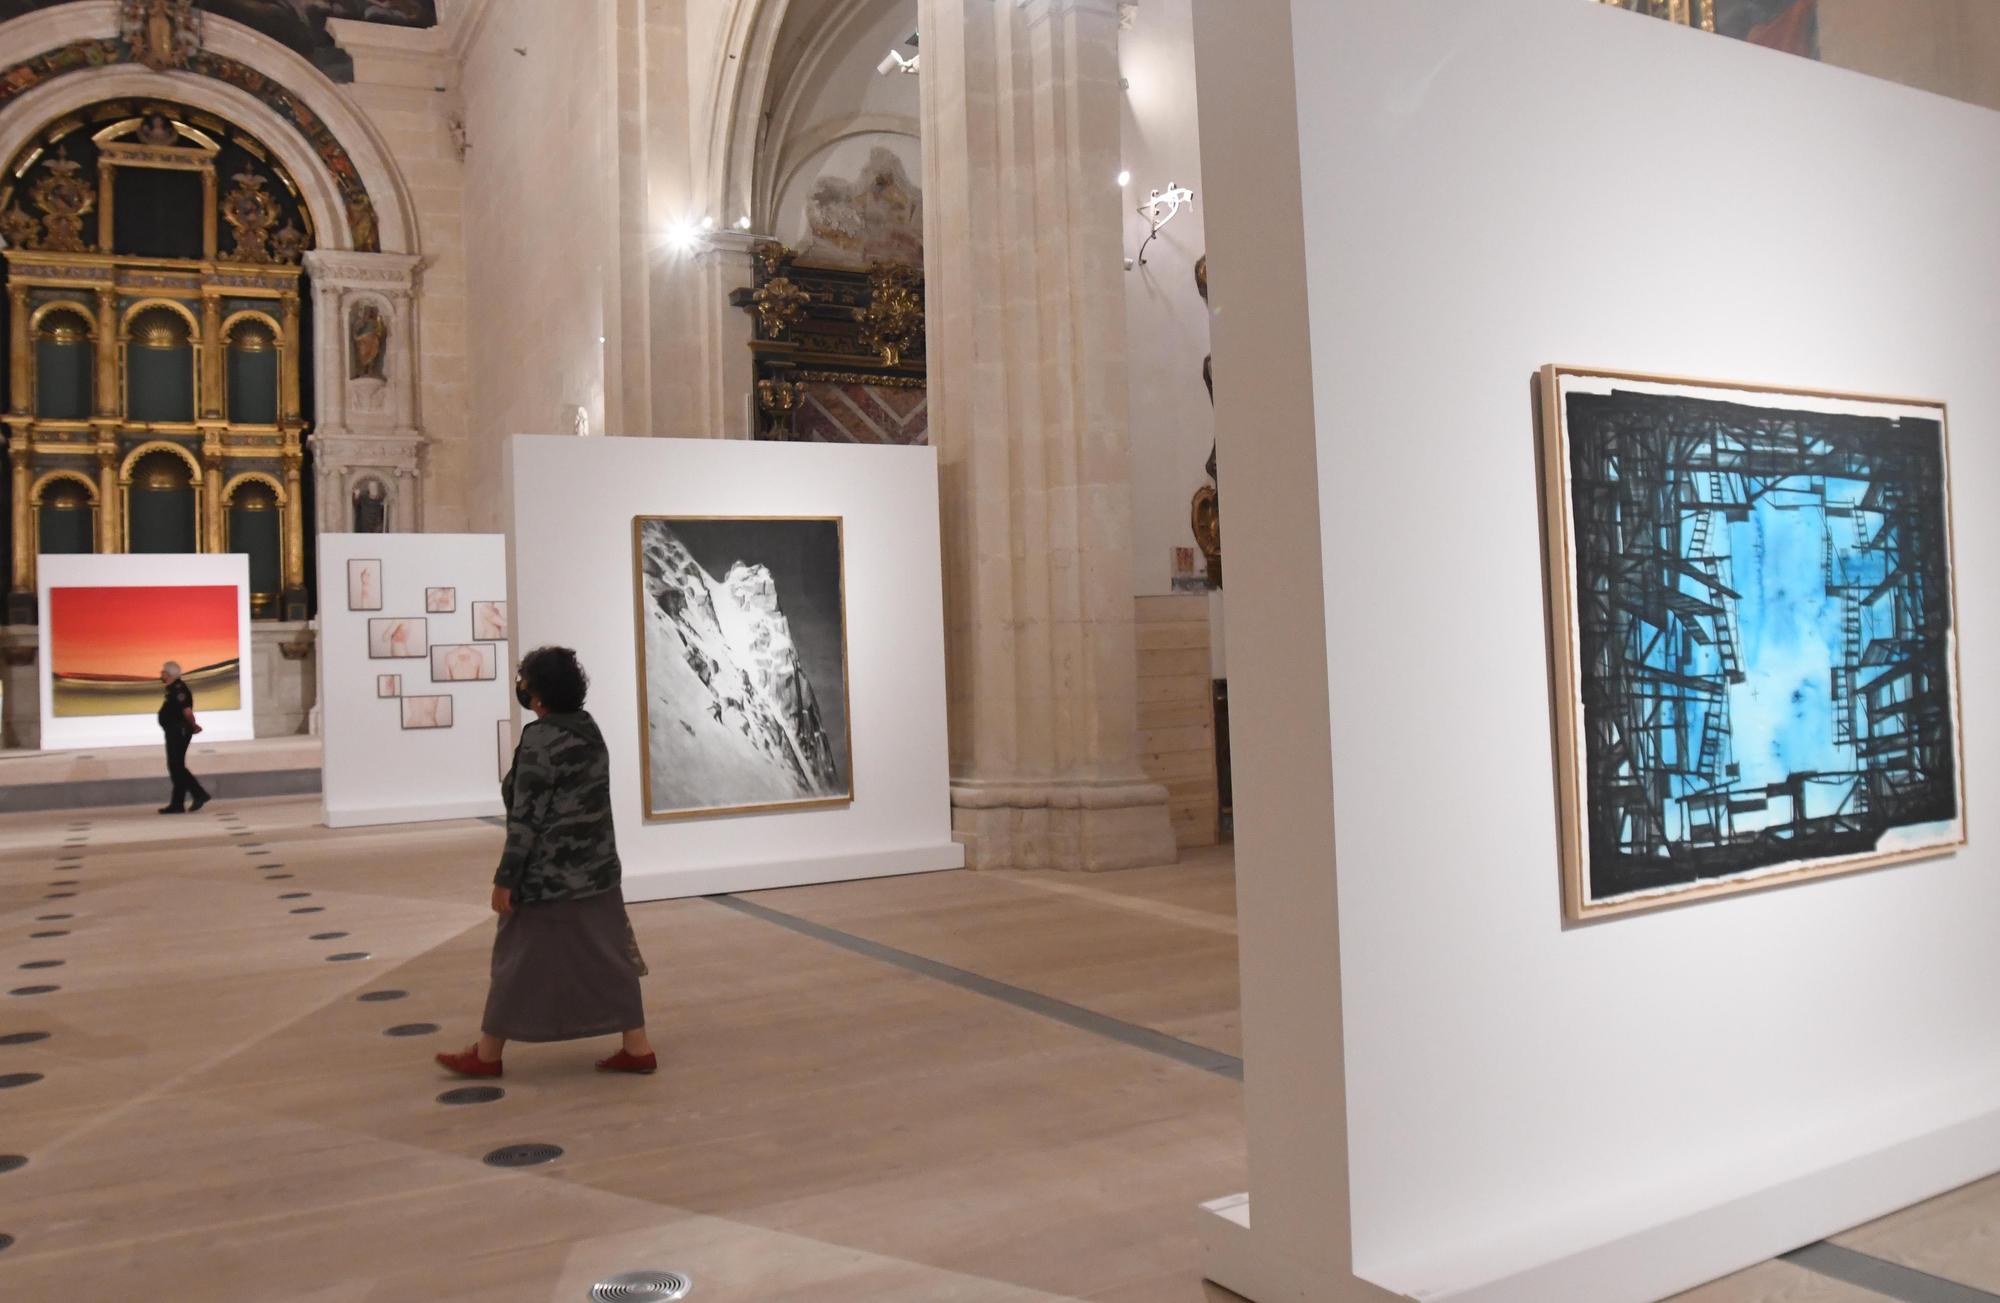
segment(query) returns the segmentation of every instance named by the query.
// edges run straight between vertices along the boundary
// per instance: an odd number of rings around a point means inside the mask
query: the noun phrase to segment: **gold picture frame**
[[[846,597],[846,548],[844,517],[836,515],[675,515],[635,515],[632,524],[632,559],[636,685],[639,698],[641,789],[645,820],[650,823],[846,807],[854,802],[856,789],[850,680],[851,668]],[[834,546],[835,606],[839,627],[839,700],[841,708],[838,757],[844,764],[844,790],[835,795],[802,795],[795,799],[741,801],[682,808],[658,808],[655,799],[653,740],[652,672],[647,649],[647,591],[644,546],[648,526],[673,525],[786,525],[831,526]]]
[[[1541,369],[1538,388],[1543,522],[1560,849],[1565,916],[1577,923],[1946,855],[1967,844],[1958,613],[1947,407],[1942,402],[1817,389],[1718,381],[1640,372],[1551,365]],[[1732,686],[1752,683],[1745,651],[1732,650],[1743,595],[1724,584],[1731,557],[1710,545],[1718,518],[1724,532],[1782,509],[1810,516],[1810,507],[1754,498],[1748,486],[1763,478],[1765,494],[1804,496],[1805,490],[1780,486],[1806,472],[1785,470],[1782,439],[1769,432],[1786,428],[1799,440],[1821,438],[1829,448],[1816,462],[1821,524],[1826,532],[1821,605],[1839,605],[1842,624],[1841,664],[1828,652],[1830,734],[1824,737],[1800,727],[1818,746],[1847,746],[1856,757],[1909,751],[1948,756],[1951,782],[1925,791],[1926,800],[1950,800],[1949,818],[1884,824],[1871,848],[1858,848],[1874,824],[1868,818],[1869,790],[1887,784],[1872,761],[1851,773],[1795,772],[1782,783],[1757,785],[1730,751]],[[1582,624],[1583,559],[1569,398],[1581,394],[1601,404],[1607,393],[1627,409],[1591,420],[1618,421],[1628,460],[1623,469],[1589,484],[1601,525],[1615,516],[1619,566],[1631,574],[1662,566],[1643,582],[1611,576],[1609,566],[1591,571],[1589,589],[1599,625],[1642,624],[1642,610],[1679,629],[1680,642],[1665,634],[1644,643],[1649,657],[1678,644],[1687,660],[1679,665],[1642,665],[1654,687],[1646,738],[1626,728],[1622,748],[1599,738],[1598,788],[1617,791],[1621,811],[1631,810],[1635,790],[1681,793],[1658,799],[1660,829],[1667,828],[1669,807],[1678,802],[1688,830],[1679,847],[1670,847],[1639,819],[1607,816],[1593,843],[1593,727],[1606,734],[1618,725],[1607,705],[1593,722],[1585,696],[1637,710],[1610,690],[1611,674],[1586,670]],[[1856,599],[1862,582],[1848,579],[1848,556],[1904,544],[1900,533],[1885,545],[1886,530],[1864,541],[1860,517],[1885,514],[1880,504],[1904,499],[1883,494],[1870,506],[1835,500],[1829,485],[1888,480],[1889,471],[1862,469],[1862,454],[1849,447],[1870,422],[1936,421],[1936,501],[1907,508],[1937,515],[1936,556],[1921,557],[1884,575],[1873,592]],[[1913,651],[1910,638],[1884,639],[1884,657],[1901,654],[1906,660],[1876,662],[1881,677],[1861,682],[1855,628],[1872,644],[1870,607],[1922,565],[1942,570],[1943,629]],[[1658,482],[1644,480],[1634,421],[1643,421],[1647,403],[1683,414],[1713,410],[1718,424],[1707,432],[1712,468],[1699,466],[1701,426],[1684,415],[1671,428],[1677,455],[1687,463]],[[1606,865],[1622,860],[1634,880],[1681,875],[1684,866],[1742,860],[1744,867],[1620,891],[1598,889],[1619,881],[1622,871],[1594,874],[1593,854],[1616,840],[1622,854],[1606,857]],[[1724,420],[1755,423],[1758,408],[1781,415],[1753,441],[1725,451]],[[1828,814],[1812,814],[1809,786],[1852,780],[1849,798]],[[1926,671],[1944,677],[1941,715],[1936,688],[1911,689],[1907,704],[1888,697],[1885,679],[1921,679]],[[1884,695],[1887,715],[1904,717],[1905,734],[1875,734],[1876,709],[1868,694]],[[1772,857],[1789,847],[1855,845],[1855,849],[1788,860]],[[1929,448],[1898,437],[1871,466],[1905,454],[1922,459]],[[1672,521],[1647,517],[1632,495],[1655,491]],[[1756,825],[1756,816],[1784,799],[1790,822]],[[1856,543],[1839,550],[1831,520],[1849,518]],[[1916,741],[1918,714],[1924,723],[1949,727],[1948,745],[1931,736]],[[1622,657],[1641,640],[1603,638],[1599,650]],[[1792,603],[1767,609],[1788,616],[1806,600],[1777,587],[1778,598]],[[1666,704],[1700,697],[1711,705],[1681,713]],[[1803,713],[1819,709],[1809,696],[1787,699]],[[1665,761],[1643,764],[1646,746],[1657,747]],[[1729,457],[1748,469],[1765,457],[1762,470],[1725,470]],[[1942,828],[1930,835],[1900,837],[1906,829]],[[1821,418],[1784,427],[1783,415]],[[1640,855],[1623,854],[1627,842],[1644,843]],[[1770,603],[1760,574],[1758,603]],[[1756,827],[1738,829],[1739,813]]]

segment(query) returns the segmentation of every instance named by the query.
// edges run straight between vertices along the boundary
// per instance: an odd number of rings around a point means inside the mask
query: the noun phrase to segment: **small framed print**
[[[430,649],[431,682],[482,681],[496,679],[497,667],[496,649],[493,644],[463,643],[459,644],[439,644]]]
[[[475,601],[471,604],[472,622],[472,638],[477,641],[505,641],[508,636],[508,604],[504,601]]]
[[[401,717],[401,728],[405,730],[440,729],[453,727],[453,698],[448,695],[405,696],[400,699]]]
[[[377,698],[399,698],[402,694],[402,676],[398,674],[381,674],[376,676],[377,682]]]
[[[427,619],[419,617],[383,617],[368,620],[369,655],[371,659],[425,658],[429,652]]]
[[[427,587],[425,591],[425,611],[430,614],[455,612],[457,608],[455,587]]]
[[[511,719],[501,719],[496,724],[497,744],[497,764],[499,781],[504,782],[512,766],[515,744]]]
[[[381,610],[383,606],[382,591],[382,561],[378,559],[365,559],[355,558],[347,561],[347,609],[354,611]]]

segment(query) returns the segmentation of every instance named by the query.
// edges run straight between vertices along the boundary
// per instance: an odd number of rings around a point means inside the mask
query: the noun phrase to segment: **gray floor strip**
[[[2000,1296],[1944,1279],[1827,1242],[1820,1242],[1784,1255],[1783,1260],[1808,1270],[1907,1303],[2000,1303]]]
[[[825,926],[731,894],[706,897],[714,903],[854,953],[979,994],[1074,1027],[1232,1080],[1242,1081],[1243,1067],[1241,1059],[1075,1005]]]

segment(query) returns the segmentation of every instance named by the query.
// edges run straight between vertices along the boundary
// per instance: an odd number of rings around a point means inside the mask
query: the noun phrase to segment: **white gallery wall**
[[[1990,112],[1579,0],[1250,1],[1197,19],[1204,137],[1274,143],[1207,156],[1222,481],[1256,486],[1264,510],[1231,539],[1232,574],[1323,575],[1323,602],[1263,581],[1232,587],[1228,629],[1246,699],[1235,700],[1251,1199],[1210,1224],[1211,1270],[1255,1299],[1647,1300],[1667,1295],[2000,1168],[2000,946],[2000,856],[1981,834],[2000,751],[2000,697],[1979,685],[2000,644],[2000,462],[1994,435],[2000,415],[2000,118]],[[1579,926],[1564,926],[1557,845],[1533,379],[1547,362],[1939,399],[1950,407],[1969,847],[1941,859]],[[1300,723],[1298,686],[1261,673],[1304,644],[1323,654],[1327,725]],[[1293,799],[1290,825],[1252,781],[1262,775]],[[1331,799],[1331,829],[1304,817]]]
[[[38,666],[42,749],[55,750],[87,747],[160,744],[162,735],[156,717],[162,693],[149,687],[132,698],[133,713],[61,715],[55,710],[52,649],[51,590],[61,588],[124,588],[233,587],[236,594],[237,677],[240,706],[232,710],[206,709],[197,698],[201,742],[244,740],[254,737],[254,661],[249,605],[248,557],[240,553],[220,554],[114,554],[46,555],[37,558],[39,635]],[[199,668],[191,653],[148,624],[150,617],[135,613],[132,625],[117,636],[150,647],[147,656],[133,663],[132,672],[157,674],[161,663],[175,659],[190,674]]]
[[[654,899],[960,867],[964,856],[950,835],[937,470],[933,449],[737,441],[516,435],[508,445],[509,574],[518,649],[554,643],[574,647],[592,679],[588,706],[609,744],[618,838],[628,899]],[[651,821],[642,790],[639,668],[633,520],[638,516],[841,517],[853,803],[843,806]]]
[[[500,722],[513,717],[513,661],[506,639],[475,639],[473,603],[506,600],[505,545],[501,534],[323,534],[319,536],[319,694],[324,752],[321,810],[327,827],[341,827],[501,815],[499,785]],[[371,659],[370,619],[423,619],[427,645],[492,647],[493,679],[434,682],[430,655]],[[349,560],[380,561],[380,582],[379,609],[349,610]],[[449,697],[450,727],[405,728],[402,698]],[[427,612],[427,589],[452,588],[453,611]],[[398,675],[400,697],[379,696],[378,679]]]

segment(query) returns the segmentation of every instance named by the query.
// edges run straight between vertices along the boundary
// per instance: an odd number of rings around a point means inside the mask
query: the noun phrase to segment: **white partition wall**
[[[323,534],[319,536],[319,690],[324,748],[322,817],[330,828],[497,815],[503,812],[498,780],[499,724],[513,715],[513,663],[503,628],[475,627],[475,606],[506,601],[505,547],[502,535],[398,534]],[[371,638],[371,621],[405,623],[400,631],[378,623]]]
[[[1229,610],[1251,1192],[1202,1215],[1211,1275],[1259,1303],[1385,1299],[1636,1303],[1670,1294],[2000,1169],[1999,856],[1982,832],[2000,758],[2000,697],[1979,676],[2000,661],[2000,366],[1999,118],[1992,113],[1580,0],[1239,0],[1196,6],[1203,139],[1261,142],[1206,154],[1221,476],[1232,560]],[[1556,813],[1533,378],[1549,363],[1931,398],[1950,405],[1968,847],[1939,859],[1582,925],[1564,925]]]
[[[51,554],[38,558],[39,682],[43,749],[159,744],[161,736],[156,717],[163,691],[157,677],[162,662],[180,662],[195,693],[202,743],[253,738],[254,679],[247,556],[232,554]]]
[[[964,856],[950,835],[936,454],[930,448],[522,435],[508,444],[509,566],[519,649],[558,643],[575,648],[593,680],[588,705],[610,747],[619,841],[628,899],[651,899],[960,867]],[[636,516],[841,518],[852,802],[842,805],[661,820],[649,818],[642,769],[634,525]]]

